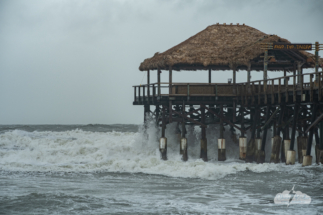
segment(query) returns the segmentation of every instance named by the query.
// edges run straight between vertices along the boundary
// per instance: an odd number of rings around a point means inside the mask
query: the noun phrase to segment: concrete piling
[[[299,163],[303,163],[303,159],[304,153],[303,155],[303,150],[305,150],[305,154],[306,154],[307,138],[308,137],[303,136],[299,136],[297,137],[297,141],[298,157],[298,161]]]
[[[286,161],[286,165],[294,165],[295,163],[296,156],[296,152],[293,150],[288,150],[287,152]]]
[[[162,137],[161,139],[160,137],[159,151],[160,149],[161,155],[162,160],[167,160],[167,139],[166,137]]]
[[[272,147],[270,162],[278,163],[280,162],[280,158],[279,156],[280,152],[280,148],[282,140],[282,138],[281,137],[276,135],[272,140]]]
[[[225,161],[226,159],[226,154],[225,143],[225,139],[218,139],[218,161]]]
[[[303,157],[303,161],[302,166],[307,166],[312,165],[312,156],[308,155],[306,155]]]
[[[187,150],[187,138],[181,138],[180,147],[181,152],[182,156],[182,160],[185,161],[189,160],[188,159]]]
[[[290,148],[290,146],[291,140],[284,140],[284,147],[285,159],[285,163],[287,160],[287,152]]]
[[[245,160],[246,158],[247,142],[247,138],[243,137],[240,137],[239,140],[239,151],[240,151],[239,155],[239,159],[241,160]]]

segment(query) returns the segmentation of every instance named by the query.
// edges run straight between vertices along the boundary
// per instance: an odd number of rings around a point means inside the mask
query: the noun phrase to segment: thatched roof
[[[238,69],[245,69],[250,61],[253,70],[262,70],[263,66],[261,56],[265,52],[261,48],[261,43],[276,42],[290,43],[289,41],[276,35],[269,35],[247,25],[226,25],[217,24],[209,26],[204,30],[200,32],[181,43],[162,53],[157,53],[152,57],[144,60],[139,67],[140,71],[149,70],[154,70],[158,68],[164,70],[168,70],[171,66],[173,70],[190,70],[203,69],[226,70],[236,67]],[[279,70],[283,68],[292,69],[291,61],[306,61],[302,68],[314,67],[314,62],[306,59],[314,57],[313,55],[305,51],[297,51],[291,53],[281,53],[277,56],[274,63],[269,63],[268,70]],[[277,53],[269,53],[269,55],[273,54],[277,55]],[[277,52],[271,49],[270,52]],[[281,59],[276,61],[277,57]]]

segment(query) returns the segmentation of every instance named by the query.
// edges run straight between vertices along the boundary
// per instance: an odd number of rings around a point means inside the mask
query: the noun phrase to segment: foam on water
[[[238,147],[231,143],[227,143],[227,150],[228,160],[224,162],[217,162],[216,137],[211,137],[208,130],[208,152],[209,162],[203,162],[199,157],[199,138],[200,132],[198,128],[192,128],[189,138],[189,162],[182,162],[179,153],[179,145],[176,140],[177,136],[170,131],[176,130],[176,124],[168,126],[166,135],[168,138],[168,160],[163,162],[160,158],[160,154],[158,149],[157,130],[154,126],[149,126],[147,131],[148,135],[145,135],[143,131],[135,132],[93,132],[77,129],[69,131],[56,132],[50,131],[36,131],[30,132],[19,130],[8,131],[0,134],[0,170],[9,171],[66,172],[91,172],[95,171],[158,174],[175,177],[214,179],[222,178],[227,175],[245,171],[261,172],[280,171],[278,172],[298,171],[301,175],[303,171],[299,164],[288,168],[283,164],[271,164],[267,163],[263,164],[247,163],[235,159],[238,155]],[[318,166],[313,165],[310,169]]]

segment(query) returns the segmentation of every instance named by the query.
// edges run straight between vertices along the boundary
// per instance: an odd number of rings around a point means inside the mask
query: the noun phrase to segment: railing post
[[[140,103],[141,100],[141,86],[138,87],[138,92],[139,96],[138,99]]]
[[[253,81],[252,83],[252,104],[254,104],[255,98],[255,86]]]
[[[150,102],[150,70],[147,70],[147,92],[148,100],[147,98],[148,101],[148,105]]]
[[[310,77],[310,102],[313,102],[313,74],[311,74]]]
[[[260,105],[260,101],[261,87],[261,81],[259,81],[258,86],[258,105]]]
[[[173,94],[172,93],[172,68],[170,65],[169,70],[169,95]]]
[[[187,101],[189,101],[189,82],[187,85]]]
[[[134,100],[136,103],[136,91],[137,87],[135,85],[134,90]]]
[[[288,91],[288,79],[290,79],[285,77],[285,101],[287,104],[288,100],[288,96],[289,98]]]
[[[318,88],[318,101],[321,101],[321,92],[322,94],[321,89],[322,91],[321,86],[322,86],[321,79],[322,73],[318,73],[318,81],[319,79]]]
[[[271,89],[272,87],[271,92],[271,103],[274,104],[274,81],[272,78],[272,85]]]
[[[281,101],[281,79],[279,78],[278,92],[278,102],[280,105]]]
[[[152,101],[153,103],[156,95],[155,84],[151,85],[153,86],[153,92]]]
[[[143,102],[145,102],[145,86],[143,86]]]
[[[160,99],[161,93],[160,78],[160,74],[161,72],[159,68],[157,70],[157,77],[158,81],[157,79],[158,85],[158,90],[157,88],[158,92],[158,96]]]
[[[294,70],[293,73],[293,102],[296,102],[296,70]]]

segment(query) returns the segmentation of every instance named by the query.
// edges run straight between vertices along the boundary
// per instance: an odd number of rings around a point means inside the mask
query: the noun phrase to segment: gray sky
[[[26,1],[0,0],[0,124],[77,124],[100,123],[104,124],[123,123],[140,124],[143,119],[143,106],[133,106],[133,86],[146,81],[145,73],[138,70],[139,65],[144,59],[152,56],[156,52],[162,52],[170,48],[211,25],[217,23],[244,23],[268,34],[275,34],[296,43],[323,41],[323,1],[301,1],[295,0],[275,1],[251,0],[247,1],[171,0],[156,1],[152,0],[112,0],[106,1],[64,0],[32,0]],[[193,81],[198,82],[207,81],[207,72],[175,72],[173,82]],[[232,72],[213,72],[212,82],[226,82]],[[237,81],[246,81],[246,72],[242,71],[237,74]],[[252,72],[252,80],[260,79],[263,74]],[[151,71],[151,82],[156,82],[156,71]],[[167,81],[167,72],[162,72],[162,80]],[[280,76],[280,73],[269,73],[270,77]]]

